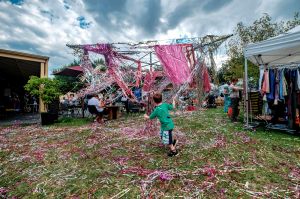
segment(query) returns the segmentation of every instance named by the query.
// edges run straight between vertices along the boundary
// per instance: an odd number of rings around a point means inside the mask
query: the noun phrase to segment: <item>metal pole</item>
[[[82,118],[86,117],[85,116],[84,111],[85,111],[84,106],[84,101],[85,97],[82,97],[81,100],[81,104],[82,114]]]
[[[245,72],[245,95],[246,111],[246,128],[250,127],[249,126],[249,105],[248,100],[249,102],[248,97],[248,66],[247,59],[245,56],[245,70],[244,68]]]
[[[151,107],[151,101],[150,96],[151,98],[150,92],[148,92],[148,98],[147,109],[149,110],[146,111],[148,115],[151,113],[151,109],[150,111]],[[152,52],[150,52],[150,75],[152,75]]]
[[[150,72],[152,72],[152,52],[150,52]]]

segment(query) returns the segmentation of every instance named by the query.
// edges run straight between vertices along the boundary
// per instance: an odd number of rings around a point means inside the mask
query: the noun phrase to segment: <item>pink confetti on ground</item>
[[[214,141],[213,147],[218,148],[225,147],[226,145],[226,137],[223,135],[217,135],[217,136]]]

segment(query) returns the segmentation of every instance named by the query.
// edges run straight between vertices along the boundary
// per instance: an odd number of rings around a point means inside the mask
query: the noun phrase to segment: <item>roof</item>
[[[76,77],[80,75],[84,72],[82,67],[80,66],[72,66],[65,68],[61,70],[54,72],[53,75],[58,75],[67,76]]]
[[[257,65],[269,64],[270,65],[282,65],[296,63],[300,63],[300,26],[298,26],[293,29],[281,35],[259,42],[250,44],[246,46],[244,50],[244,54],[246,58],[252,62]]]
[[[70,67],[69,68],[69,69],[78,71],[83,72],[83,68],[80,66],[72,66]]]
[[[35,59],[48,60],[49,60],[49,57],[45,56],[44,56],[33,54],[26,53],[17,51],[8,50],[4,49],[0,49],[0,56],[2,56],[2,54],[8,54],[13,55],[20,56],[20,58],[22,57],[26,57]]]

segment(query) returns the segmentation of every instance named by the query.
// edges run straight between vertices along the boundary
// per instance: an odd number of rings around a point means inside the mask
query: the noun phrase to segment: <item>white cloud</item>
[[[21,5],[14,5],[7,1],[0,1],[0,48],[24,51],[43,55],[50,56],[50,70],[59,66],[70,63],[74,59],[71,49],[66,47],[66,43],[75,43],[77,44],[88,43],[126,41],[137,41],[151,39],[171,39],[186,36],[204,36],[207,34],[214,34],[219,35],[231,33],[239,20],[249,24],[263,15],[262,14],[267,12],[276,19],[285,19],[287,15],[282,14],[279,8],[283,5],[287,8],[289,1],[294,2],[298,0],[247,0],[243,1],[237,0],[229,0],[215,1],[216,3],[206,0],[200,2],[196,0],[177,1],[171,0],[151,1],[130,0],[121,5],[111,5],[120,1],[105,1],[105,8],[104,1],[64,0],[43,1],[37,0],[26,1]],[[84,29],[80,28],[77,18],[83,16],[86,21],[91,23],[88,29]],[[290,7],[296,11],[300,9],[300,5],[290,5]],[[225,57],[217,57],[218,63],[223,61]],[[224,2],[221,6],[217,3]]]

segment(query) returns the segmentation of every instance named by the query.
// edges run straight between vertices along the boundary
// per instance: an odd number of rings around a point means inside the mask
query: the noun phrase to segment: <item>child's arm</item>
[[[172,102],[173,108],[174,110],[176,107],[176,100],[174,98]]]
[[[154,110],[150,115],[149,117],[147,114],[144,114],[144,118],[147,119],[154,119],[156,116],[156,109],[154,109]]]
[[[177,100],[173,99],[172,104],[169,104],[168,109],[169,110],[173,111],[169,113],[171,114],[169,115],[174,115],[176,111],[175,108],[176,110],[176,101]]]

